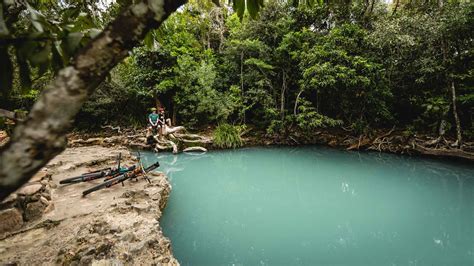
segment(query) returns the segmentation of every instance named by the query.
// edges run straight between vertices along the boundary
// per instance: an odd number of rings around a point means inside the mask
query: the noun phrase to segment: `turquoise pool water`
[[[474,265],[474,165],[386,154],[349,152],[314,146],[300,147],[249,148],[227,151],[214,151],[199,155],[184,154],[178,155],[145,153],[146,164],[159,159],[162,164],[160,170],[167,173],[173,186],[173,191],[161,222],[165,235],[171,239],[174,254],[183,265]]]

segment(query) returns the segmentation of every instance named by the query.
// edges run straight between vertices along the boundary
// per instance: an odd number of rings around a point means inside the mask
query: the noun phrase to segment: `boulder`
[[[28,184],[20,189],[17,193],[17,194],[22,195],[30,196],[37,193],[42,189],[43,185],[39,183],[35,183],[33,184]]]
[[[13,193],[9,195],[1,204],[3,205],[7,205],[12,204],[16,202],[18,198],[18,195],[15,193]]]
[[[24,223],[23,218],[19,210],[15,208],[10,208],[12,209],[8,209],[0,211],[0,235],[20,229]]]
[[[25,218],[27,221],[31,221],[41,217],[46,207],[41,201],[35,201],[37,202],[32,202],[27,204],[27,206],[25,210]]]
[[[42,170],[37,173],[31,178],[30,182],[33,182],[45,180],[49,179],[50,175],[51,176],[47,171],[43,170]]]
[[[49,205],[49,201],[44,197],[42,196],[41,195],[40,200],[43,204],[43,205],[48,206]]]
[[[44,209],[44,213],[48,213],[52,211],[53,209],[54,211],[54,203],[50,202],[50,204]]]

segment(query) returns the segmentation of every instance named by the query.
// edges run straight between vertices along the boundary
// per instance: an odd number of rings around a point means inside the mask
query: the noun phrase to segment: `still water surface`
[[[183,265],[436,265],[474,265],[474,165],[384,154],[348,152],[314,146],[302,147],[248,148],[229,151],[215,151],[200,155],[183,154],[177,155],[145,153],[146,165],[158,159],[162,165],[160,169],[168,175],[173,186],[173,191],[161,222],[165,235],[171,239],[174,254]]]

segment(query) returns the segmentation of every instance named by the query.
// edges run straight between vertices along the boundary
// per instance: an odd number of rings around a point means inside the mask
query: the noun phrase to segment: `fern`
[[[215,130],[213,134],[214,140],[214,145],[220,148],[237,148],[242,146],[243,142],[240,136],[240,132],[239,127],[228,124],[220,124]]]

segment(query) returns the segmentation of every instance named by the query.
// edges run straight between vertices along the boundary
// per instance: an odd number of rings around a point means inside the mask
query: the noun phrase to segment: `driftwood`
[[[183,152],[191,152],[196,151],[207,152],[207,149],[203,147],[197,146],[193,146],[195,147],[189,147],[184,149]]]

